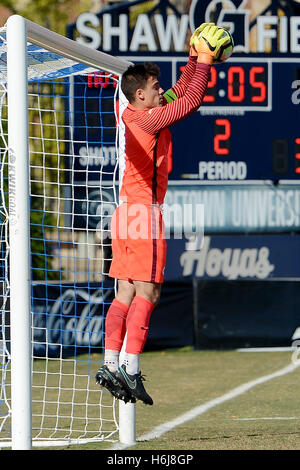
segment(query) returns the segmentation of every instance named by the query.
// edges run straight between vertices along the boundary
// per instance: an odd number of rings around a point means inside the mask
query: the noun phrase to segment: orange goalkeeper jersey
[[[129,104],[122,116],[125,126],[125,137],[126,141],[125,156],[126,164],[120,194],[120,201],[132,203],[155,204],[163,204],[168,182],[168,156],[171,146],[171,134],[168,127],[188,116],[198,109],[202,102],[206,90],[210,68],[207,64],[196,63],[196,58],[190,57],[186,67],[179,80],[171,89],[179,99],[160,107],[155,107],[149,110],[140,110]],[[186,139],[187,135],[182,137]]]

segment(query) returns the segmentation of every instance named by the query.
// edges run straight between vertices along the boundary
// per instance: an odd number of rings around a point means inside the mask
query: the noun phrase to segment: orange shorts
[[[143,281],[155,283],[162,283],[164,276],[164,270],[166,262],[166,254],[167,246],[164,231],[164,226],[161,209],[157,206],[151,205],[122,203],[116,210],[113,215],[111,225],[112,247],[113,258],[109,272],[109,276],[117,279]]]

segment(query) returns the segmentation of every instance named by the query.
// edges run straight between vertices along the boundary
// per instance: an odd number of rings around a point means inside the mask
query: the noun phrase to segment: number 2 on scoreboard
[[[231,124],[229,120],[227,119],[216,119],[215,122],[214,148],[214,152],[218,155],[228,155],[230,151]]]

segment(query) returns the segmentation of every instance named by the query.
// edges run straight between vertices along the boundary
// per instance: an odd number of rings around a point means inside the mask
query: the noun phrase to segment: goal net
[[[111,216],[118,202],[118,183],[121,134],[118,122],[119,111],[124,105],[119,92],[119,78],[129,63],[83,46],[38,26],[16,15],[9,19],[15,30],[9,33],[8,26],[0,30],[0,171],[1,183],[0,209],[1,248],[0,255],[0,295],[1,311],[0,334],[0,447],[11,444],[15,434],[16,446],[30,438],[34,445],[78,443],[108,439],[117,440],[118,424],[115,403],[110,394],[95,384],[95,374],[103,361],[105,315],[114,295],[115,284],[108,276],[111,253],[109,230]],[[24,76],[29,78],[24,89],[19,55],[23,40],[26,47]],[[19,437],[27,426],[31,427],[31,436]],[[26,268],[31,278],[26,278]]]

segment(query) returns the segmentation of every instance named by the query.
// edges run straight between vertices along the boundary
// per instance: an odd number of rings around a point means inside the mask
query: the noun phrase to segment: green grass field
[[[153,398],[155,404],[150,407],[139,402],[136,407],[137,423],[137,445],[125,449],[133,450],[300,450],[299,380],[300,374],[300,367],[282,376],[268,380],[233,398],[214,406],[207,411],[173,428],[158,438],[140,439],[144,435],[150,435],[155,427],[175,419],[192,409],[224,395],[240,385],[274,373],[291,364],[292,352],[267,352],[249,353],[234,351],[195,351],[190,348],[143,353],[141,361],[142,373],[146,375],[145,387]],[[59,449],[73,449],[90,450],[113,449],[114,445],[111,441],[77,446],[60,447]]]

